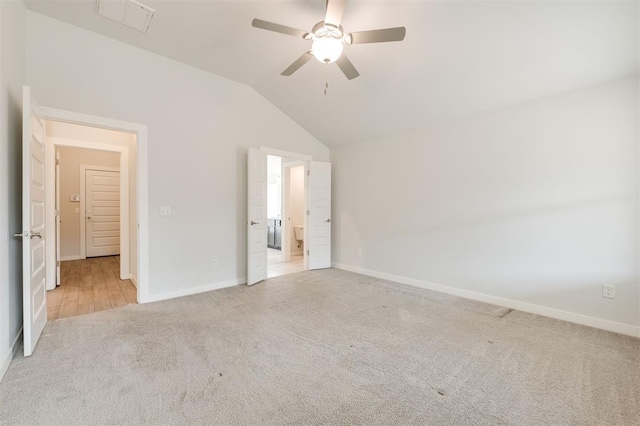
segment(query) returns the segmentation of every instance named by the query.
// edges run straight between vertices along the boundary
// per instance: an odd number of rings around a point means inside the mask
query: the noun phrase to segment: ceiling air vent
[[[102,16],[142,32],[146,33],[148,29],[155,12],[154,10],[134,0],[98,0],[98,13]]]

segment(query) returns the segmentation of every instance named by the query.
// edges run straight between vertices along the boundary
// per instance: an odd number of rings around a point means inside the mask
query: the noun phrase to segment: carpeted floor
[[[0,424],[343,424],[514,425],[640,425],[640,340],[581,326],[335,270],[324,270],[277,277],[252,287],[241,286],[154,304],[138,305],[49,322],[32,358],[16,357],[0,386]]]

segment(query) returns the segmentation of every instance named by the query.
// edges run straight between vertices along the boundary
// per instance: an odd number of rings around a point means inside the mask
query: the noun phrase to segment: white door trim
[[[296,159],[300,160],[309,161],[313,160],[313,156],[302,154],[280,150],[262,146],[259,146],[260,151],[265,152],[269,155],[283,157]]]
[[[106,129],[134,133],[137,137],[136,143],[137,155],[137,216],[138,232],[137,257],[137,277],[134,277],[137,283],[137,297],[138,303],[145,303],[150,301],[149,294],[149,221],[148,198],[148,129],[146,125],[133,123],[102,117],[47,107],[41,107],[43,118],[51,120],[75,124],[91,126]],[[106,146],[111,147],[111,145],[98,143],[92,143],[90,149],[99,149]],[[50,240],[56,236],[48,232],[46,236],[49,246],[54,243]],[[47,220],[53,220],[52,216],[48,213]]]
[[[81,216],[80,225],[80,255],[81,259],[86,259],[86,184],[86,171],[90,170],[120,172],[120,251],[121,279],[129,279],[130,274],[129,261],[129,249],[130,245],[129,228],[129,188],[128,165],[125,173],[120,169],[112,167],[83,165],[80,165],[80,212]],[[127,269],[123,268],[124,257],[126,252],[126,259]],[[127,271],[124,275],[127,278],[123,278],[123,270]],[[121,160],[125,154],[121,153]],[[126,201],[126,208],[122,207]],[[126,219],[126,226],[122,225]],[[122,216],[125,211],[126,218]],[[128,148],[126,155],[128,158]]]
[[[306,172],[308,169],[308,161],[300,160],[294,160],[292,161],[282,162],[282,170],[281,174],[282,178],[282,218],[286,225],[282,227],[282,262],[289,262],[291,259],[291,236],[294,233],[293,224],[289,219],[290,213],[289,209],[291,197],[291,168],[300,166],[304,166],[304,179],[305,181],[303,198],[304,202],[304,215],[303,226],[306,220],[307,201]],[[303,259],[305,258],[306,240],[303,243]]]

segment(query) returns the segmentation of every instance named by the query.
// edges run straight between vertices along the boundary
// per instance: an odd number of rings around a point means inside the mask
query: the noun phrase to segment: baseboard
[[[486,303],[502,306],[512,309],[570,322],[617,333],[640,338],[640,326],[636,326],[588,316],[529,303],[470,291],[410,278],[343,264],[333,263],[332,267],[343,270],[386,280],[452,295]]]
[[[19,347],[19,343],[22,339],[23,330],[21,329],[16,337],[13,342],[7,354],[3,360],[0,369],[0,382],[1,382],[11,363],[16,354]]]
[[[129,277],[129,279],[133,284],[137,289],[138,287],[137,281],[134,275],[132,274],[130,274]]]
[[[192,295],[234,286],[244,284],[248,281],[245,277],[238,279],[215,283],[211,283],[189,288],[173,291],[152,295],[151,294],[143,303],[154,302]]]
[[[79,255],[74,255],[76,256],[62,256],[60,257],[60,261],[66,261],[81,260],[85,259],[85,258]]]
[[[297,250],[293,250],[289,253],[293,256],[296,255],[303,255],[303,250],[301,249]]]

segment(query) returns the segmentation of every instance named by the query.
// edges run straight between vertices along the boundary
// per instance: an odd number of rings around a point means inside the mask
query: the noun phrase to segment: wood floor
[[[290,262],[282,262],[282,252],[279,250],[268,248],[267,271],[267,277],[270,278],[293,273],[304,271],[304,260],[303,255],[292,255]]]
[[[119,256],[106,257],[90,258],[84,260],[66,261],[61,263],[61,285],[55,289],[47,292],[48,319],[53,320],[96,312],[123,306],[132,303],[137,303],[137,290],[130,280],[119,280]]]

